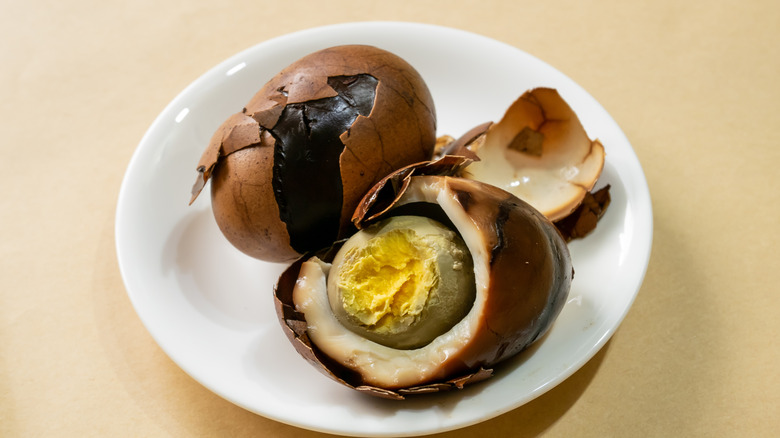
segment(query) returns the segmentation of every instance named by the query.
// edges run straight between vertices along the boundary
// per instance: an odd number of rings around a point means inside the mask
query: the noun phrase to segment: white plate
[[[130,299],[149,332],[173,361],[200,383],[229,401],[271,419],[308,429],[347,435],[372,436],[423,435],[467,426],[512,410],[551,389],[586,363],[610,338],[630,308],[643,279],[651,249],[652,216],[649,192],[640,164],[621,129],[591,95],[557,70],[512,46],[462,31],[420,24],[379,22],[338,25],[303,31],[267,41],[234,56],[204,74],[181,93],[160,114],[141,141],[129,165],[119,195],[116,226],[118,260]],[[460,391],[395,402],[361,395],[326,378],[298,356],[281,331],[273,308],[272,287],[284,266],[253,260],[236,251],[221,235],[210,212],[209,196],[202,196],[191,206],[187,206],[198,160],[212,133],[228,115],[238,111],[267,80],[292,61],[321,48],[346,43],[372,44],[400,55],[419,70],[431,89],[437,109],[440,134],[458,135],[481,122],[498,119],[513,100],[532,86],[556,87],[580,117],[590,136],[600,138],[607,150],[605,170],[599,186],[610,182],[613,201],[595,233],[570,245],[576,273],[568,303],[550,332],[536,347],[503,365],[493,379]]]

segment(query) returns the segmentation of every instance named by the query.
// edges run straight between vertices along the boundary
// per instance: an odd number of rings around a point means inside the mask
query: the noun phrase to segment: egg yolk
[[[345,243],[334,260],[328,282],[329,301],[336,317],[347,328],[373,341],[395,348],[416,348],[426,344],[450,328],[466,314],[473,303],[476,288],[471,257],[461,238],[442,224],[424,217],[401,216],[388,219],[359,232]]]
[[[377,332],[394,332],[400,330],[399,323],[409,317],[415,317],[421,313],[429,295],[437,283],[440,276],[433,248],[417,238],[411,229],[394,230],[370,240],[365,247],[352,249],[345,258],[345,269],[342,269],[339,280],[344,308],[348,314],[356,318],[361,324],[375,327]]]

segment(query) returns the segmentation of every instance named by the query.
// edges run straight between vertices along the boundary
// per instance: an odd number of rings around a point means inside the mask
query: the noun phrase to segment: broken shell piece
[[[610,185],[606,185],[600,189],[587,194],[582,202],[573,213],[559,221],[554,223],[564,238],[568,241],[579,238],[583,238],[595,229],[598,222],[601,218],[611,202]]]
[[[442,152],[450,146],[454,142],[455,138],[449,135],[444,135],[437,137],[434,148],[433,157],[435,158],[440,157],[445,154]]]
[[[463,136],[463,140],[456,140],[448,153],[467,156],[476,154],[475,162],[465,169],[462,176],[491,184],[510,192],[532,205],[553,221],[566,217],[577,208],[598,179],[604,166],[605,153],[603,145],[597,140],[590,140],[577,116],[554,88],[536,88],[525,93],[511,105],[499,122],[489,126],[479,125],[484,131],[481,135],[473,136],[476,128]]]

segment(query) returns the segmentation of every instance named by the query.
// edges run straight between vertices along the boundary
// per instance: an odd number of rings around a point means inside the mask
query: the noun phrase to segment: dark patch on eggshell
[[[340,228],[343,199],[343,188],[339,170],[340,164],[339,159],[344,150],[344,144],[339,137],[354,123],[358,116],[368,116],[373,106],[378,80],[370,75],[329,77],[327,82],[339,95],[302,103],[288,104],[284,109],[274,127],[270,131],[276,140],[272,181],[281,219],[287,226],[291,248],[300,253],[328,246],[336,239]]]
[[[456,199],[461,206],[462,206],[465,211],[469,210],[471,202],[471,194],[466,191],[459,191],[454,191]]]
[[[498,254],[504,247],[506,242],[504,228],[506,222],[509,218],[509,215],[512,207],[516,207],[516,204],[508,200],[501,202],[498,206],[498,212],[495,219],[496,242],[491,249],[490,265],[491,263],[491,267]]]
[[[534,156],[541,157],[542,155],[544,138],[544,134],[527,126],[525,126],[512,140],[507,147],[512,150]]]
[[[596,227],[598,222],[603,216],[611,202],[610,186],[609,184],[596,191],[588,192],[579,207],[568,216],[556,222],[555,225],[567,241],[584,237],[592,232]]]

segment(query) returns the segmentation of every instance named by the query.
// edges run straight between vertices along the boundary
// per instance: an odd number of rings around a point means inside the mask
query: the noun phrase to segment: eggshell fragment
[[[463,172],[462,176],[486,182],[508,191],[534,206],[552,221],[557,221],[574,211],[599,178],[604,165],[605,153],[603,145],[597,140],[590,140],[577,116],[554,88],[535,88],[525,93],[510,106],[500,121],[488,126],[480,125],[480,130],[486,127],[483,134],[476,136],[471,131],[456,141],[446,153],[470,156],[476,161]]]
[[[584,237],[593,231],[609,205],[611,201],[610,188],[609,184],[597,190],[587,193],[582,202],[573,213],[554,223],[562,235],[568,241]]]

